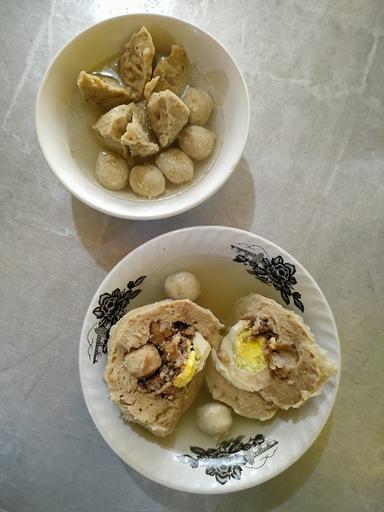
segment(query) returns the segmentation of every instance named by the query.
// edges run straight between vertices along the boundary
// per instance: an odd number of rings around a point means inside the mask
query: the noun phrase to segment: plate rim
[[[287,251],[264,237],[250,231],[228,226],[208,225],[181,228],[163,233],[144,242],[124,256],[105,276],[92,297],[85,313],[80,335],[78,357],[78,365],[80,381],[83,398],[92,421],[100,435],[114,453],[131,469],[151,481],[174,490],[195,494],[225,494],[237,492],[258,486],[274,478],[285,471],[304,455],[316,441],[328,420],[333,410],[337,396],[340,382],[342,361],[340,340],[336,323],[332,310],[321,288],[308,270],[294,257]],[[281,465],[275,470],[260,478],[256,483],[248,478],[238,482],[235,488],[223,486],[219,487],[198,489],[189,487],[182,484],[174,484],[172,480],[170,481],[152,474],[150,475],[137,468],[135,463],[127,463],[115,449],[104,435],[95,421],[91,412],[84,387],[82,372],[82,342],[87,332],[87,320],[92,312],[94,300],[99,296],[110,276],[120,268],[124,266],[126,260],[148,244],[169,236],[187,232],[204,230],[231,231],[233,234],[247,236],[278,250],[281,255],[288,256],[289,260],[299,268],[310,280],[324,304],[329,322],[332,327],[332,336],[336,343],[336,351],[338,359],[334,383],[334,390],[327,413],[323,416],[316,435],[306,444],[300,454],[288,459],[286,463]]]

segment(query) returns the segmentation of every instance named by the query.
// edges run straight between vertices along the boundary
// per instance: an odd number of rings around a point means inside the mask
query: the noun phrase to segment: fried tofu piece
[[[120,140],[126,129],[128,123],[132,117],[132,107],[135,106],[133,102],[128,105],[120,105],[112,109],[100,117],[98,121],[93,126],[93,127],[101,143],[107,148],[117,153],[126,158],[128,155],[128,148],[121,144]]]
[[[152,74],[152,64],[155,53],[155,48],[150,34],[146,28],[142,27],[138,32],[134,33],[128,42],[124,45],[125,50],[120,58],[119,65],[120,76],[123,82],[131,91],[131,100],[138,101],[142,99],[145,85],[151,78]]]
[[[160,143],[161,147],[165,147],[172,143],[177,137],[180,132],[187,122],[190,112],[188,108],[178,96],[169,90],[165,90],[157,93],[153,93],[150,98],[147,105],[147,110],[148,116],[152,129]]]
[[[144,108],[141,108],[135,104],[135,107],[132,111],[132,116],[130,121],[126,126],[126,128],[120,140],[123,145],[128,145],[132,156],[138,156],[143,158],[151,156],[159,152],[159,145],[154,141],[152,139],[148,126],[147,116]]]
[[[131,101],[131,93],[130,89],[122,85],[110,78],[97,76],[81,71],[77,80],[77,84],[85,100],[94,102],[97,105],[105,109],[110,109],[114,107]]]
[[[145,109],[144,102],[136,104],[132,102],[128,105],[121,106],[120,108],[114,109],[101,117],[94,127],[103,136],[111,139],[125,149],[128,154],[128,148],[131,156],[139,156],[143,158],[156,154],[159,150],[159,146],[154,139],[149,127],[149,123]]]
[[[131,155],[134,156],[138,156],[144,158],[157,154],[159,152],[159,148],[158,144],[149,140],[148,136],[140,124],[136,123],[128,123],[127,129],[125,133],[121,139],[121,144],[124,145],[129,146]]]
[[[160,78],[159,76],[153,78],[145,85],[144,92],[144,98],[147,102],[148,101],[152,93],[153,93]]]
[[[134,104],[132,103],[126,105],[120,105],[115,107],[99,118],[99,120],[92,127],[98,132],[101,137],[109,137],[118,142],[119,142],[126,129],[128,123],[132,117],[132,112]]]
[[[131,102],[129,105],[120,105],[114,108],[102,116],[93,126],[100,138],[102,143],[107,147],[116,151],[120,154],[127,157],[129,148],[131,156],[147,157],[155,154],[159,151],[159,147],[157,143],[153,141],[148,127],[148,119],[143,105]]]
[[[180,96],[187,85],[188,79],[189,63],[185,49],[183,47],[176,45],[172,45],[170,55],[161,60],[157,65],[153,73],[153,77],[160,77],[155,88],[156,91],[162,91],[167,89]]]

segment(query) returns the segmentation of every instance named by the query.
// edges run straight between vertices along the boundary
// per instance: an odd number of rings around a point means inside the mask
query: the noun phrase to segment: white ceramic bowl
[[[124,308],[129,309],[154,301],[153,290],[161,294],[163,280],[168,274],[182,269],[195,271],[195,267],[205,261],[212,266],[208,275],[211,287],[220,286],[224,306],[226,301],[225,285],[235,276],[238,281],[242,281],[242,292],[254,291],[274,299],[303,316],[304,320],[310,327],[319,345],[327,351],[332,361],[340,368],[340,350],[337,330],[331,310],[322,292],[310,274],[287,252],[270,242],[254,234],[233,228],[208,226],[185,229],[167,233],[144,244],[129,254],[110,272],[94,295],[85,317],[79,346],[79,364],[82,387],[88,410],[99,431],[111,448],[128,464],[138,472],[159,483],[179,490],[197,493],[223,493],[236,491],[257,485],[275,476],[293,464],[312,444],[322,429],[332,409],[336,396],[340,373],[333,376],[322,389],[321,394],[311,399],[301,408],[285,412],[266,422],[251,420],[235,415],[234,427],[230,434],[230,444],[217,446],[215,440],[197,430],[194,416],[196,404],[182,417],[174,433],[170,437],[160,440],[140,429],[124,423],[117,407],[111,402],[103,376],[106,359],[103,349],[106,333]],[[251,261],[255,274],[249,274]],[[205,280],[201,284],[203,289],[209,285]],[[199,398],[203,402],[209,398],[204,396]]]
[[[249,98],[246,85],[239,69],[225,48],[211,35],[196,26],[176,18],[154,14],[133,14],[108,19],[85,30],[69,42],[56,56],[45,73],[37,98],[36,113],[36,124],[38,139],[43,153],[53,172],[72,194],[89,206],[113,216],[130,219],[154,219],[172,216],[192,208],[208,198],[223,185],[234,169],[241,156],[248,136],[250,116]],[[92,142],[88,133],[84,133],[84,142],[76,159],[70,151],[67,123],[68,110],[80,70],[92,70],[108,59],[119,54],[132,33],[143,25],[153,34],[155,46],[165,53],[173,40],[184,46],[190,60],[209,80],[216,103],[221,111],[221,121],[217,108],[213,128],[218,136],[217,148],[210,162],[209,171],[189,189],[175,196],[158,200],[136,200],[127,193],[109,191],[99,185],[94,176],[94,165],[97,153],[91,158],[86,157],[87,144]]]

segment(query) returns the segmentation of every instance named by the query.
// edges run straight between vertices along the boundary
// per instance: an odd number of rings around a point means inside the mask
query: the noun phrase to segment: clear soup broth
[[[209,172],[219,152],[224,127],[222,111],[217,101],[217,96],[213,86],[206,76],[199,71],[197,66],[192,64],[190,68],[190,76],[189,85],[210,92],[215,104],[211,116],[206,127],[216,133],[217,139],[213,153],[208,159],[201,162],[194,161],[194,179],[187,183],[176,185],[167,181],[166,192],[158,198],[147,199],[136,195],[128,187],[121,191],[110,191],[101,186],[98,182],[95,175],[95,165],[98,153],[107,150],[97,138],[92,128],[93,125],[105,111],[90,103],[83,100],[79,89],[75,86],[68,110],[67,123],[68,137],[71,153],[77,165],[87,176],[90,180],[106,192],[122,198],[137,202],[160,201],[177,195],[191,188]],[[89,72],[120,80],[118,73],[118,55],[97,66]],[[167,54],[167,49],[162,53],[156,53],[156,60]],[[145,159],[146,163],[152,163],[157,155],[153,158]]]

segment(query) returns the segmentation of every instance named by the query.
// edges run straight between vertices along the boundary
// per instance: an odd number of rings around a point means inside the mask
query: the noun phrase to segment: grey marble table
[[[44,511],[118,512],[209,511],[382,511],[384,506],[384,380],[383,376],[384,200],[384,2],[380,0],[247,0],[233,1],[151,0],[56,0],[0,0],[1,60],[0,88],[1,336],[0,381],[0,508],[11,512]],[[283,246],[300,260],[320,284],[333,308],[340,332],[343,355],[342,381],[334,412],[316,443],[291,469],[259,487],[229,496],[194,496],[165,489],[136,474],[115,456],[98,434],[86,410],[81,393],[77,364],[79,331],[86,308],[99,282],[121,257],[151,237],[176,228],[200,224],[220,224],[249,229]],[[52,175],[40,152],[34,129],[34,100],[43,72],[56,51],[80,30],[107,17],[138,10],[171,14],[195,22],[214,34],[229,48],[245,75],[251,96],[252,120],[250,135],[244,156],[230,180],[208,203],[171,220],[142,223],[114,219],[92,210],[75,200]]]

